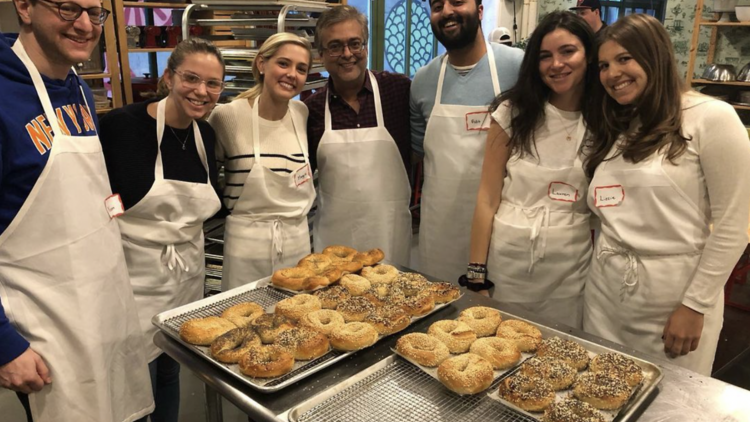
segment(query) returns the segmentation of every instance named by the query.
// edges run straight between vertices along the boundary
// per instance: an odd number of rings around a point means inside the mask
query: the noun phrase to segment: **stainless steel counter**
[[[647,401],[647,405],[639,416],[638,421],[711,422],[728,421],[745,422],[750,421],[750,392],[709,377],[705,377],[671,364],[667,361],[654,358],[576,330],[542,320],[520,310],[509,304],[503,304],[468,291],[460,300],[411,326],[401,334],[416,331],[425,332],[428,326],[436,320],[456,318],[460,311],[468,307],[480,305],[496,307],[504,311],[572,334],[651,361],[661,366],[665,377],[655,392]],[[194,373],[214,391],[219,393],[247,414],[255,421],[287,421],[287,412],[294,406],[339,383],[391,354],[399,334],[388,337],[369,349],[364,350],[279,392],[268,394],[260,393],[245,386],[240,382],[220,372],[205,360],[162,333],[157,333],[154,342],[167,353]],[[221,403],[209,394],[209,401]]]

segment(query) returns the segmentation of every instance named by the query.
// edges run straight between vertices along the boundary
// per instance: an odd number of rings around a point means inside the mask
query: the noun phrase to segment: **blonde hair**
[[[312,47],[310,42],[306,39],[291,33],[285,32],[275,34],[268,38],[261,46],[253,62],[252,71],[256,85],[240,94],[234,100],[241,100],[246,99],[251,102],[263,92],[264,76],[260,72],[257,65],[260,59],[267,61],[277,54],[278,50],[284,45],[289,44],[294,44],[304,48],[307,50],[309,57],[308,65],[310,65],[312,60]]]

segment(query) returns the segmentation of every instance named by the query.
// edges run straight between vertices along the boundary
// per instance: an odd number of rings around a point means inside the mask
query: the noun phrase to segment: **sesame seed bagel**
[[[630,387],[634,387],[642,382],[644,377],[641,367],[635,361],[617,353],[603,353],[596,356],[591,360],[589,368],[592,372],[602,372],[609,373],[619,378],[623,378]]]
[[[535,357],[524,362],[519,372],[532,378],[541,378],[547,381],[555,391],[566,389],[572,385],[576,378],[577,370],[565,362],[555,358],[549,357]]]
[[[575,342],[570,340],[562,339],[558,337],[551,337],[553,338],[544,339],[537,350],[537,356],[548,356],[562,360],[575,368],[576,370],[581,371],[587,367],[590,359],[587,351],[582,346]]]
[[[542,334],[538,328],[526,322],[518,320],[507,320],[501,322],[497,330],[496,335],[498,337],[514,341],[521,352],[535,352],[542,340]]]
[[[223,311],[220,317],[227,319],[233,323],[238,327],[246,327],[256,318],[264,314],[265,312],[263,307],[253,302],[245,302],[230,307]]]
[[[500,313],[498,310],[492,308],[481,306],[471,307],[464,310],[459,314],[458,320],[466,323],[472,328],[478,337],[494,336],[502,320]]]
[[[355,274],[347,274],[342,277],[340,284],[348,290],[351,296],[361,296],[372,287],[370,281],[363,277]]]
[[[483,391],[491,386],[494,376],[492,366],[487,360],[473,353],[467,353],[445,359],[438,367],[438,378],[442,384],[452,391],[459,394],[475,394]]]
[[[210,316],[205,318],[192,319],[185,322],[180,326],[179,334],[181,339],[191,344],[204,346],[208,346],[218,337],[233,329],[238,327],[230,321],[226,319],[215,316]]]
[[[370,346],[377,342],[379,335],[372,325],[362,322],[351,322],[344,325],[339,329],[331,333],[330,338],[331,345],[334,349],[344,351],[356,351]]]
[[[428,334],[436,338],[445,344],[451,353],[455,354],[464,353],[469,350],[471,345],[477,338],[473,330],[466,324],[462,322],[453,320],[442,320],[431,324],[428,330]]]
[[[502,398],[512,403],[521,409],[532,412],[542,412],[554,402],[555,398],[555,392],[547,382],[543,379],[534,379],[519,373],[517,373],[506,378],[500,383],[498,392]]]
[[[499,370],[507,369],[518,363],[521,358],[521,354],[515,344],[511,341],[494,337],[479,338],[470,345],[470,352],[483,357],[491,364],[494,369]]]
[[[278,335],[274,344],[291,352],[296,360],[311,360],[324,355],[330,350],[329,338],[313,329],[304,327],[297,327],[290,330],[283,331]]]
[[[602,372],[586,372],[578,376],[573,387],[573,395],[580,400],[590,404],[598,409],[615,410],[623,406],[629,397],[631,390],[624,380]]]
[[[306,314],[322,308],[320,300],[315,296],[307,294],[299,294],[282,300],[277,303],[275,309],[275,313],[286,317],[296,322]]]
[[[292,353],[277,346],[271,345],[253,346],[248,352],[243,355],[239,362],[240,371],[245,375],[256,378],[270,378],[280,376],[292,371],[295,361]]]
[[[428,367],[435,367],[450,356],[450,352],[445,344],[433,337],[423,333],[411,333],[400,337],[396,344],[396,350],[402,355],[421,365]]]
[[[314,311],[305,315],[300,321],[300,325],[306,327],[311,328],[327,336],[329,336],[332,332],[345,324],[345,320],[341,314],[334,310],[322,309],[323,310]]]
[[[393,266],[385,264],[380,264],[373,267],[364,267],[361,272],[361,275],[369,280],[373,284],[391,284],[399,275],[399,271]]]

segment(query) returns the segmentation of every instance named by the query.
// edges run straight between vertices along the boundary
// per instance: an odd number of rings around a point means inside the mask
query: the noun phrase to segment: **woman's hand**
[[[667,355],[673,358],[684,355],[696,350],[699,344],[704,322],[704,315],[684,305],[680,305],[670,316],[664,328],[662,337],[664,344],[664,350]]]

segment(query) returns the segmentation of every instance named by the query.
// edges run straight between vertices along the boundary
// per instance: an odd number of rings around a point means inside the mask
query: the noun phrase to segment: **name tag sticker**
[[[466,124],[466,131],[485,131],[489,130],[490,124],[491,119],[488,112],[484,111],[479,112],[473,112],[465,114]]]
[[[113,194],[105,199],[105,207],[111,219],[123,215],[124,211],[124,206],[122,202],[121,198],[119,194]]]
[[[310,180],[311,178],[310,170],[309,165],[305,164],[305,165],[297,170],[294,174],[294,184],[298,187]]]
[[[598,208],[619,206],[624,200],[625,194],[624,188],[620,185],[614,185],[610,186],[595,187],[594,196],[595,194],[595,206]]]
[[[548,189],[548,195],[551,199],[556,201],[571,202],[576,202],[578,199],[578,190],[573,186],[563,182],[550,182]]]

